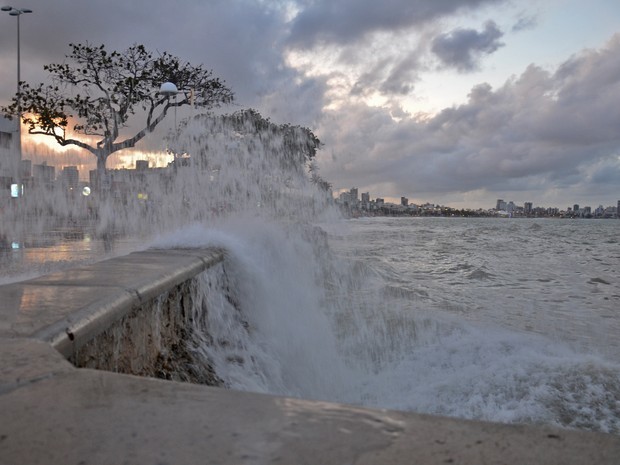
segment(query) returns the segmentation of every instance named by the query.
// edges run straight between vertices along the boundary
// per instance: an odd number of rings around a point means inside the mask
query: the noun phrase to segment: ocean
[[[333,221],[314,226],[282,225],[255,219],[229,221],[211,229],[199,225],[158,243],[156,247],[218,245],[229,251],[225,271],[236,289],[233,309],[229,299],[212,292],[207,299],[209,326],[214,333],[202,341],[204,355],[215,362],[216,371],[229,388],[392,409],[508,423],[542,424],[620,434],[620,300],[618,220],[591,220],[422,218],[382,218]],[[213,289],[213,282],[205,282],[205,288]]]

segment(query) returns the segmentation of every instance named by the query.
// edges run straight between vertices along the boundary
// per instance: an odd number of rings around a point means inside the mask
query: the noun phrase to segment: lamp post
[[[175,131],[176,129],[176,110],[177,108],[176,103],[177,95],[179,92],[175,84],[171,82],[166,82],[162,84],[161,84],[159,92],[159,94],[163,95],[167,97],[174,96],[175,98]]]
[[[0,10],[9,13],[9,15],[17,17],[17,91],[18,103],[20,98],[21,92],[20,58],[20,16],[25,13],[32,13],[32,9],[22,8],[17,8],[10,6],[2,6]],[[17,181],[18,187],[21,183],[21,157],[22,153],[21,148],[21,109],[18,104],[17,142],[18,155],[17,172]]]
[[[177,87],[174,83],[170,82],[166,82],[160,85],[160,89],[158,93],[166,98],[175,97],[174,115],[175,133],[175,138],[179,137],[178,136],[177,131],[177,105],[176,107],[177,99],[177,95],[179,92]],[[177,170],[177,156],[176,149],[172,149],[174,159],[173,162],[173,167],[175,174]]]

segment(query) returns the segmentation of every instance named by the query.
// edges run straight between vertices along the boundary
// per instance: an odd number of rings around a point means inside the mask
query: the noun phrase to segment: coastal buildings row
[[[31,192],[38,191],[58,192],[63,191],[70,196],[88,196],[97,189],[104,188],[114,198],[121,200],[135,192],[154,178],[160,184],[170,181],[173,171],[172,167],[158,168],[150,168],[147,160],[138,160],[134,169],[125,169],[107,170],[105,180],[99,179],[97,171],[93,170],[89,171],[89,181],[80,180],[80,172],[77,166],[64,166],[58,173],[55,167],[45,163],[35,164],[29,159],[20,160],[19,176],[0,176],[0,204],[7,204],[12,199],[20,197],[28,197]],[[145,192],[140,194],[142,199],[147,199],[149,195]],[[15,183],[18,178],[20,184]]]
[[[46,191],[56,193],[63,192],[69,196],[88,196],[91,192],[102,189],[109,193],[116,198],[121,198],[141,184],[146,178],[159,177],[171,178],[173,170],[169,167],[165,168],[149,168],[147,160],[137,160],[135,169],[108,170],[103,180],[98,178],[96,170],[90,171],[88,181],[80,180],[80,173],[77,166],[64,166],[58,173],[55,167],[43,162],[37,165],[28,159],[22,159],[21,147],[16,144],[17,125],[15,121],[0,116],[0,209],[14,203],[14,199],[38,192]]]
[[[419,205],[411,203],[407,197],[402,196],[399,203],[386,202],[382,197],[371,200],[369,192],[359,194],[358,188],[353,188],[348,191],[342,192],[336,200],[341,209],[352,216],[399,215],[422,216],[444,216],[529,217],[617,218],[620,212],[620,200],[613,206],[593,208],[589,206],[581,207],[577,204],[570,206],[563,210],[556,207],[535,207],[532,202],[526,202],[522,205],[518,205],[513,201],[506,202],[502,199],[498,199],[494,208],[486,209],[457,209],[429,203]]]
[[[601,205],[594,209],[590,206],[581,207],[578,203],[561,210],[558,208],[550,208],[534,207],[532,202],[525,202],[523,206],[517,205],[512,201],[507,202],[502,199],[497,199],[496,205],[494,210],[499,214],[509,216],[531,217],[548,216],[556,216],[582,218],[617,218],[620,211],[620,200],[618,200],[616,206],[609,206],[605,207]]]

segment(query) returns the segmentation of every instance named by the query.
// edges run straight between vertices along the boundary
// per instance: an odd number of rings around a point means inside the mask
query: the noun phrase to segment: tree
[[[107,158],[116,151],[133,147],[162,121],[171,108],[187,105],[208,109],[232,102],[234,94],[218,79],[213,77],[211,71],[203,69],[202,65],[193,66],[166,52],[155,56],[142,45],[134,45],[122,52],[106,51],[104,45],[98,46],[71,44],[72,52],[67,57],[74,65],[64,63],[47,65],[43,68],[52,75],[53,85],[32,86],[21,82],[21,92],[14,96],[10,106],[1,108],[9,117],[21,116],[30,134],[43,134],[54,138],[61,146],[74,145],[90,151],[97,159],[97,168],[100,173],[104,173]],[[121,139],[121,130],[136,113],[145,119],[143,128],[133,136]],[[76,133],[98,138],[95,145],[83,140],[66,137],[70,117],[77,122],[72,128]],[[176,98],[158,92],[162,83],[172,82],[179,90]]]
[[[186,127],[192,124],[202,124],[201,137],[206,140],[220,133],[227,133],[232,137],[232,133],[243,136],[248,135],[256,138],[264,150],[277,160],[283,169],[294,171],[303,170],[307,163],[311,162],[322,145],[318,137],[308,128],[296,125],[274,123],[268,118],[263,117],[259,112],[253,109],[244,109],[233,113],[220,115],[205,114],[197,115],[192,118],[182,121],[180,132]],[[179,133],[170,142],[181,152],[192,151],[175,140]],[[205,160],[200,161],[207,161],[209,155],[205,153],[198,155]],[[316,172],[316,166],[311,165],[311,171]]]
[[[271,150],[274,154],[281,154],[281,163],[289,168],[300,168],[315,157],[317,150],[321,147],[321,143],[317,136],[308,128],[296,125],[273,123],[269,118],[265,118],[257,111],[252,108],[235,112],[231,115],[225,115],[221,117],[240,133],[257,134],[267,149]]]

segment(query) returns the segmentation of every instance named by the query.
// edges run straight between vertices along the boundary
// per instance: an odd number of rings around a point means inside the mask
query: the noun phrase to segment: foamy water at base
[[[208,228],[198,226],[159,241],[157,247],[222,245],[227,251],[225,278],[233,284],[234,296],[217,294],[214,283],[204,282],[208,325],[215,333],[198,342],[199,350],[215,362],[216,370],[230,388],[493,421],[543,424],[616,433],[620,433],[620,365],[618,361],[618,263],[617,222],[583,223],[517,220],[404,219],[380,218],[323,224],[321,229],[308,225],[279,225],[255,220],[236,220]],[[589,246],[594,253],[582,253]]]

